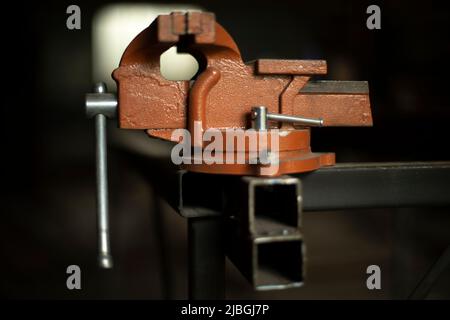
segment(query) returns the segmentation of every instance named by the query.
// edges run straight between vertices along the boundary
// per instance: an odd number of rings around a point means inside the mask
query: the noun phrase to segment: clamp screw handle
[[[323,126],[323,119],[315,119],[286,115],[282,114],[268,113],[266,106],[258,106],[252,108],[252,114],[251,112],[252,120],[252,124],[254,129],[259,130],[267,130],[267,125],[268,121],[272,121],[285,122],[295,123],[306,126]]]
[[[113,262],[110,250],[109,219],[108,196],[107,156],[107,147],[106,122],[107,118],[115,118],[117,110],[117,100],[114,94],[107,93],[107,86],[103,83],[97,83],[94,88],[95,93],[90,93],[86,94],[85,106],[87,118],[95,118],[96,154],[96,172],[97,188],[96,192],[97,204],[97,218],[98,240],[98,262],[100,267],[108,269],[113,267]]]

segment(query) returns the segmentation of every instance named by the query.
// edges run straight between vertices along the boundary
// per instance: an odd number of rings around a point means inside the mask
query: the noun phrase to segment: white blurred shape
[[[176,46],[173,46],[160,55],[160,71],[163,77],[169,80],[189,80],[195,75],[199,68],[198,62],[192,55],[185,53],[177,53],[177,49]]]

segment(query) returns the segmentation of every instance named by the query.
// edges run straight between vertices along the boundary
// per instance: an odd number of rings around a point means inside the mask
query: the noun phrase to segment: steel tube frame
[[[291,175],[301,179],[303,187],[303,210],[308,211],[353,209],[360,208],[450,206],[450,162],[398,162],[396,163],[356,163],[340,164],[327,168],[322,168],[313,172]],[[148,174],[149,180],[167,181],[163,184],[158,184],[159,194],[182,216],[188,219],[189,257],[189,299],[221,299],[225,297],[224,262],[225,255],[223,242],[222,201],[226,192],[233,194],[235,183],[241,177],[195,173],[177,170],[163,161],[154,162],[145,156],[137,162]],[[133,159],[139,158],[133,153]]]
[[[400,162],[398,163],[367,163],[341,164],[326,168],[322,168],[309,173],[296,174],[290,175],[301,179],[303,189],[303,211],[343,210],[365,208],[387,208],[410,207],[450,206],[450,162],[416,162],[406,163]],[[232,176],[202,174],[182,171],[178,173],[177,186],[171,191],[176,192],[176,202],[171,205],[184,217],[214,216],[221,215],[221,203],[224,193],[231,194],[236,190],[235,186],[240,177]]]

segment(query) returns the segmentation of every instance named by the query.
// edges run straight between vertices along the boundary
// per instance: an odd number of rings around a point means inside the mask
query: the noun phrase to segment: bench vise
[[[262,59],[244,63],[237,45],[223,27],[215,21],[215,14],[203,12],[176,13],[161,15],[155,20],[132,41],[123,54],[119,67],[112,73],[117,85],[118,100],[101,84],[96,86],[95,93],[87,94],[86,107],[88,116],[95,117],[97,137],[97,206],[99,231],[100,265],[107,268],[113,266],[109,250],[105,119],[117,117],[121,129],[145,130],[149,136],[188,145],[188,150],[184,149],[182,168],[194,172],[245,176],[242,183],[245,205],[242,214],[236,214],[240,209],[232,208],[231,216],[236,223],[235,231],[248,243],[245,261],[239,258],[248,276],[256,287],[267,288],[280,287],[280,278],[284,288],[288,284],[299,285],[303,280],[302,267],[295,267],[303,258],[296,258],[303,250],[303,238],[300,230],[301,196],[300,182],[296,178],[282,177],[286,174],[312,171],[321,167],[335,164],[335,153],[316,153],[311,151],[310,140],[312,126],[372,126],[372,118],[367,81],[312,81],[313,75],[325,75],[327,71],[326,60],[284,60]],[[160,72],[160,55],[173,46],[180,52],[191,54],[199,63],[199,70],[192,80],[175,81],[166,79]],[[278,267],[285,271],[283,263],[295,266],[281,278]],[[285,210],[273,204],[281,196],[290,198],[283,199]],[[265,262],[270,263],[280,260],[279,265],[266,269]],[[287,252],[286,257],[272,258],[280,252]],[[211,141],[213,135],[215,149],[211,151]],[[266,158],[261,156],[260,150],[266,150]],[[184,136],[177,134],[180,130],[189,134]],[[234,134],[230,143],[228,133]],[[244,161],[226,161],[239,158]],[[244,247],[240,241],[236,247]],[[203,138],[209,134],[210,139]]]
[[[267,175],[275,175],[309,171],[335,163],[334,153],[312,153],[310,145],[310,126],[372,126],[372,121],[367,82],[339,81],[311,81],[311,76],[327,74],[327,65],[325,60],[283,60],[261,59],[244,64],[236,43],[221,25],[217,23],[213,13],[190,12],[161,15],[129,44],[122,57],[119,67],[112,73],[118,87],[118,112],[120,128],[146,130],[149,136],[173,141],[173,132],[184,127],[193,134],[197,122],[201,134],[210,129],[216,129],[224,133],[228,130],[239,128],[246,130],[252,128],[252,117],[264,117],[263,121],[257,121],[256,134],[270,136],[272,129],[279,128],[276,133],[279,144],[278,170]],[[222,163],[208,163],[196,161],[186,161],[183,166],[190,171],[219,174],[264,175],[259,168],[268,164],[250,163],[251,151],[247,143],[228,151],[224,140],[222,150],[215,150],[223,159]],[[199,71],[192,81],[173,81],[165,79],[160,72],[160,55],[172,46],[177,46],[178,51],[191,54],[199,63]],[[228,152],[245,153],[245,163],[229,163],[225,160]],[[193,141],[194,145],[204,150],[207,145],[204,141]]]

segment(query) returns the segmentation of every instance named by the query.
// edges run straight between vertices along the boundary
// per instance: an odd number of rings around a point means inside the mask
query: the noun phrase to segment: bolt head
[[[107,91],[107,87],[105,83],[103,82],[99,82],[94,85],[94,92],[97,93],[106,93]]]

